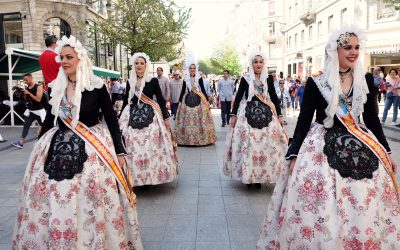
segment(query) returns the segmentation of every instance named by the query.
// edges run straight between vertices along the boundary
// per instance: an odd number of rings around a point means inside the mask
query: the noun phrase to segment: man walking
[[[173,78],[170,82],[170,94],[171,110],[173,117],[174,121],[176,119],[177,109],[178,109],[179,101],[180,94],[182,89],[183,81],[180,77],[180,72],[177,70],[173,72]]]
[[[167,77],[163,76],[163,69],[162,67],[158,67],[157,70],[157,77],[162,94],[166,102],[167,107],[168,106],[167,102],[170,102],[170,86],[169,81]]]
[[[55,50],[56,46],[57,38],[53,35],[49,36],[47,36],[45,40],[46,50],[40,55],[39,60],[40,65],[45,82],[45,87],[43,88],[47,91],[49,98],[51,93],[51,89],[48,88],[48,84],[53,81],[57,77],[59,69],[61,65],[60,63],[56,62],[55,58],[56,58],[57,55],[54,50]]]
[[[221,105],[221,109],[222,127],[225,127],[226,124],[229,124],[231,109],[231,104],[235,87],[234,85],[234,81],[229,77],[229,71],[224,69],[223,74],[223,78],[219,80],[218,88],[219,90],[219,96]]]
[[[43,88],[34,83],[32,75],[28,73],[23,76],[23,79],[28,86],[24,91],[26,98],[28,108],[26,112],[26,118],[24,122],[22,134],[21,139],[10,144],[16,147],[22,149],[25,142],[25,139],[29,132],[30,127],[35,120],[37,120],[40,126],[42,125],[46,115],[46,112],[42,104]]]

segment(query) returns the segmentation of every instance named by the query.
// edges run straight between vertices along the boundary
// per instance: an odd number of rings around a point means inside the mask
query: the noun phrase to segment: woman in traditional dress
[[[20,198],[20,204],[12,242],[12,249],[142,249],[135,204],[135,198],[124,170],[126,153],[122,143],[118,122],[107,90],[101,79],[93,75],[91,63],[86,50],[74,36],[64,37],[57,44],[56,52],[60,54],[61,66],[57,77],[52,83],[52,90],[50,104],[40,135],[30,157],[22,184]],[[105,120],[104,125],[99,122],[98,114],[101,109]]]
[[[226,141],[226,148],[224,158],[224,174],[249,186],[254,183],[257,188],[261,188],[261,183],[275,183],[281,171],[285,166],[285,161],[284,156],[287,149],[287,138],[284,130],[282,126],[282,118],[281,111],[275,89],[272,76],[268,76],[265,61],[265,57],[262,53],[258,52],[249,57],[249,72],[241,79],[238,91],[235,97],[233,110],[231,116],[230,123],[231,127],[228,133]]]
[[[325,73],[308,79],[298,120],[293,139],[286,156],[290,163],[276,185],[258,243],[258,249],[400,249],[400,211],[398,191],[394,174],[397,167],[388,153],[390,149],[383,133],[378,116],[372,74],[363,75],[363,63],[358,59],[364,36],[357,27],[350,26],[333,33],[330,38],[326,47]],[[316,111],[316,122],[312,124],[312,119]],[[362,114],[364,125],[359,122]]]
[[[132,66],[131,78],[129,79],[126,90],[129,96],[124,101],[124,107],[119,122],[125,142],[127,153],[127,164],[130,170],[133,180],[133,186],[154,185],[171,182],[177,177],[178,171],[178,161],[176,151],[176,144],[172,136],[169,121],[169,116],[161,90],[157,78],[152,78],[149,76],[151,63],[149,57],[144,53],[135,53],[132,57],[130,62]],[[153,101],[153,96],[156,96],[157,102]]]
[[[175,132],[177,139],[178,145],[184,145],[199,146],[213,144],[215,143],[217,138],[213,118],[210,109],[205,87],[202,79],[198,72],[195,64],[189,64],[189,74],[187,74],[183,84],[179,100],[178,114],[176,119]]]

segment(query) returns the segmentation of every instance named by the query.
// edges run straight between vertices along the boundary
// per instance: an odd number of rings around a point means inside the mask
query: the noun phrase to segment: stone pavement
[[[221,128],[218,110],[213,110],[218,136],[218,140],[215,145],[203,147],[179,147],[179,154],[181,165],[180,177],[172,183],[150,187],[146,189],[138,187],[134,189],[138,197],[138,202],[137,206],[144,249],[149,250],[169,249],[174,250],[180,249],[184,250],[189,249],[223,250],[254,249],[273,188],[273,185],[263,185],[262,190],[249,189],[244,185],[225,177],[222,172],[222,164],[227,127]],[[0,151],[0,250],[9,250],[12,230],[16,217],[19,184],[23,176],[28,158],[34,143],[28,143],[24,149],[20,150],[12,148]],[[297,118],[291,112],[287,119],[289,123],[286,128],[289,135],[292,135]],[[400,142],[389,141],[394,152],[400,152]],[[400,164],[400,155],[394,154],[396,160]],[[400,180],[399,173],[396,177]]]

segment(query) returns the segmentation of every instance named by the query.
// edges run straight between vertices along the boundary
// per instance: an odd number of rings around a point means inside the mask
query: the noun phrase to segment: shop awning
[[[105,77],[115,78],[119,78],[120,76],[120,72],[110,70],[93,66],[93,71],[95,75]]]

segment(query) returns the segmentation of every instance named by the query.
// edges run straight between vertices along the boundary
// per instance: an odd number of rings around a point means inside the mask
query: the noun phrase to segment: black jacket
[[[312,120],[316,110],[316,117],[315,121],[320,124],[323,124],[323,120],[327,117],[325,111],[328,105],[312,78],[308,78],[305,89],[299,117],[297,123],[294,133],[293,140],[286,155],[286,158],[290,158],[297,155],[304,140],[310,128]],[[365,75],[367,83],[370,92],[367,96],[367,101],[364,105],[363,119],[366,127],[375,135],[378,140],[385,148],[390,153],[390,148],[383,132],[378,115],[378,105],[376,99],[376,88],[374,88],[374,84],[372,74],[369,73]],[[342,125],[335,115],[334,122],[334,126]]]
[[[184,80],[183,83],[179,99],[179,102],[182,102],[183,97],[186,92],[187,91],[188,91],[186,84],[186,83]],[[201,91],[208,101],[208,95],[206,93],[202,78],[200,78],[199,81],[199,85],[201,89]]]

